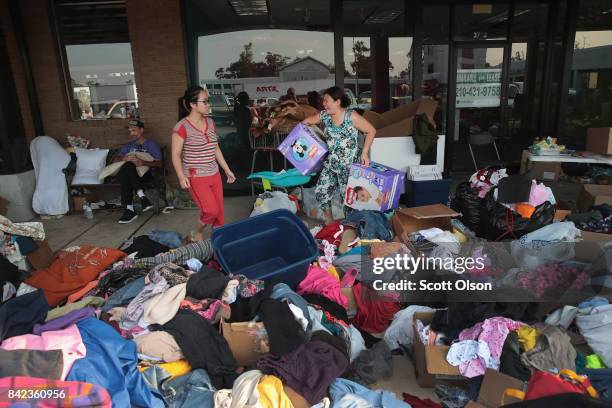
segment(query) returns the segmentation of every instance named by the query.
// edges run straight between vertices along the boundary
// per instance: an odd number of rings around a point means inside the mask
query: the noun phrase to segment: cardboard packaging
[[[452,366],[446,361],[446,356],[450,347],[442,345],[438,346],[428,346],[422,343],[416,327],[416,321],[419,320],[425,325],[430,324],[434,316],[434,312],[416,312],[413,317],[413,326],[415,335],[413,345],[413,359],[417,382],[422,387],[433,387],[434,385],[436,376],[443,376],[444,378],[459,379],[463,378],[460,373],[458,367]]]
[[[409,244],[408,234],[424,229],[436,227],[445,230],[451,230],[451,218],[461,215],[445,205],[439,204],[434,204],[425,206],[402,209],[397,209],[392,218],[392,224],[393,230],[396,236],[402,242]]]
[[[34,270],[44,269],[50,266],[53,261],[54,256],[53,252],[48,244],[49,243],[45,240],[40,241],[35,239],[35,243],[39,246],[37,250],[25,256],[32,266]]]
[[[586,212],[590,211],[591,207],[596,205],[607,204],[612,205],[612,185],[607,185],[585,184],[577,200],[577,209],[581,212]]]
[[[326,143],[317,135],[313,129],[300,123],[294,128],[278,147],[278,149],[284,157],[288,160],[304,175],[315,173],[323,166],[324,159],[328,152]]]
[[[1,197],[0,198],[0,215],[6,216],[6,215],[8,211],[8,206],[10,202],[7,200]]]
[[[401,195],[404,191],[405,177],[405,173],[392,168],[373,162],[372,161],[368,167],[360,164],[351,164],[349,171],[349,176],[345,195],[344,204],[356,210],[364,210],[385,211],[399,207],[399,200]]]
[[[586,150],[593,153],[605,155],[612,155],[612,128],[608,127],[603,128],[591,128],[587,129]]]
[[[75,212],[83,212],[83,207],[86,202],[90,203],[95,202],[97,201],[96,196],[92,193],[86,193],[86,194],[78,196],[73,196],[71,197],[72,201],[72,211]]]
[[[261,333],[265,329],[262,322],[241,322],[229,323],[222,319],[220,326],[220,330],[224,338],[225,338],[236,361],[239,366],[253,366],[260,357],[269,351],[266,339],[261,339],[257,337],[257,333]]]
[[[532,167],[531,165],[530,171],[535,179],[543,181],[547,181],[556,182],[558,178],[561,173],[561,163],[555,162],[532,162]]]
[[[568,204],[564,202],[559,200],[555,209],[554,220],[552,221],[556,222],[560,222],[564,220],[566,216],[570,215],[572,212]]]
[[[519,400],[509,396],[504,396],[506,389],[511,388],[522,390],[523,388],[523,382],[520,380],[515,378],[491,369],[487,369],[484,375],[483,380],[478,397],[477,402],[471,400],[466,406],[466,408],[497,408],[504,405],[519,402]]]

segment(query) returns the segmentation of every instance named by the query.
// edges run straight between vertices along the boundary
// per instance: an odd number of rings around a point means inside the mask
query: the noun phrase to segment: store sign
[[[463,69],[457,71],[456,100],[456,108],[469,108],[496,107],[500,106],[501,82],[501,68],[493,68],[491,69]]]
[[[256,91],[258,93],[260,93],[279,92],[276,85],[271,85],[273,86],[257,86]]]

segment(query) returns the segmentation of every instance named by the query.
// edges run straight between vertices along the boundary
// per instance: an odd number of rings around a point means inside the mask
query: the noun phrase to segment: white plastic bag
[[[315,187],[311,188],[303,188],[301,200],[304,213],[310,218],[324,221],[325,219],[323,212],[319,206],[315,196]],[[344,211],[343,209],[344,205],[340,194],[337,193],[333,195],[336,197],[332,203],[332,214],[334,219],[344,219]]]
[[[512,241],[510,245],[513,258],[517,264],[526,269],[531,270],[547,263],[566,261],[575,257],[575,242],[581,235],[581,231],[575,227],[574,222],[560,222],[551,224],[525,235],[518,240]]]
[[[601,357],[601,358],[608,367],[612,367],[612,305],[606,305],[588,309],[581,310],[576,317],[576,324],[580,332],[585,339],[592,350]]]
[[[281,191],[269,191],[261,194],[259,196],[255,202],[251,217],[269,212],[275,210],[282,209],[286,209],[295,214],[297,211],[297,206],[296,202],[290,199],[287,194]]]

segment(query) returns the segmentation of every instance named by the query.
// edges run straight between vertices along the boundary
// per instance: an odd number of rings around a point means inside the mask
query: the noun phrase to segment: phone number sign
[[[466,69],[457,71],[456,100],[456,108],[467,108],[496,107],[500,106],[501,82],[501,69]]]

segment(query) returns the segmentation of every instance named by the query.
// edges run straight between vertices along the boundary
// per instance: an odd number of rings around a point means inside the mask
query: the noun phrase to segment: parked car
[[[139,118],[138,100],[121,100],[114,103],[111,107],[106,114],[106,118],[120,118],[124,119],[133,118]]]
[[[209,99],[212,112],[211,113],[212,117],[218,125],[223,126],[229,126],[233,125],[234,121],[234,114],[232,105],[231,105],[227,96],[222,94],[218,94],[214,95],[209,95]]]

